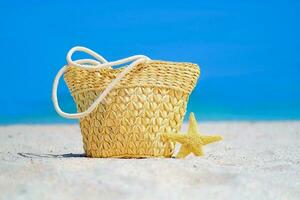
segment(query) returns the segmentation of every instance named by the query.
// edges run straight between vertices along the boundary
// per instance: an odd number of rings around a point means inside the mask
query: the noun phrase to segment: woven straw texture
[[[88,157],[125,157],[129,158],[134,157],[171,157],[174,150],[174,143],[161,140],[160,133],[166,133],[177,132],[180,130],[185,113],[189,95],[195,86],[200,73],[199,67],[191,63],[181,63],[157,61],[152,60],[146,63],[140,64],[135,67],[123,78],[105,98],[92,113],[87,116],[80,119],[80,125],[83,137],[84,149]],[[85,70],[73,66],[69,66],[64,77],[67,84],[76,103],[79,112],[86,110],[94,101],[97,97],[107,86],[124,68],[113,69],[111,68],[99,69],[92,71]]]

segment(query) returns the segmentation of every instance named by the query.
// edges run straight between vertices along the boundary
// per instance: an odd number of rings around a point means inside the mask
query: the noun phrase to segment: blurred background
[[[295,0],[275,1],[188,1],[155,1],[63,1],[0,1],[1,79],[0,124],[23,123],[43,123],[74,122],[74,120],[64,120],[55,113],[51,100],[52,82],[57,71],[66,64],[65,55],[70,48],[77,45],[85,46],[94,50],[111,60],[115,60],[137,54],[144,54],[153,59],[193,62],[201,66],[201,76],[189,102],[188,110],[196,113],[198,120],[300,120],[300,25],[300,1]],[[75,107],[66,87],[61,83],[59,90],[59,95],[62,106],[66,111],[75,112]],[[82,54],[76,54],[75,59],[86,57]]]

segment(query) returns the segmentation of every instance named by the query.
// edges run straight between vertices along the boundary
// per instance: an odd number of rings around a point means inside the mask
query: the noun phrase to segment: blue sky
[[[199,118],[211,120],[252,119],[262,120],[275,119],[300,119],[300,55],[299,25],[300,15],[300,1],[189,1],[185,1],[8,1],[0,2],[1,76],[0,122],[56,121],[60,119],[53,109],[51,100],[51,85],[56,72],[66,63],[65,56],[68,50],[75,45],[85,46],[95,50],[110,60],[114,60],[136,54],[144,54],[154,59],[194,62],[200,64],[202,74],[195,91],[191,97],[188,110],[196,112]],[[72,101],[65,86],[60,86],[60,93],[65,109],[73,111]]]

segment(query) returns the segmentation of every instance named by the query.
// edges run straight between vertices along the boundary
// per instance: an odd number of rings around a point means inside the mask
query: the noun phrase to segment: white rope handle
[[[79,113],[67,113],[61,110],[58,102],[57,91],[60,79],[67,69],[67,65],[61,68],[56,75],[53,83],[52,96],[52,100],[56,111],[60,116],[71,119],[76,119],[84,117],[91,113],[97,106],[107,95],[120,80],[136,66],[141,63],[146,62],[151,59],[146,56],[142,55],[137,55],[115,61],[109,62],[104,58],[100,55],[93,51],[87,48],[78,46],[72,48],[68,53],[66,58],[69,65],[75,66],[87,70],[92,70],[119,65],[131,62],[131,64],[129,65],[121,72],[118,75],[112,82],[108,84],[107,88],[100,94],[87,110]],[[76,52],[80,52],[78,51],[84,52],[94,57],[97,60],[89,59],[82,59],[74,61],[72,59],[72,55]]]

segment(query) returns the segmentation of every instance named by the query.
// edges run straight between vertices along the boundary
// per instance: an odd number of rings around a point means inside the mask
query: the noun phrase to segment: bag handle
[[[109,62],[104,58],[100,55],[90,49],[84,47],[76,46],[69,50],[66,57],[68,64],[61,68],[56,75],[53,83],[52,94],[52,100],[56,111],[60,116],[71,119],[78,119],[86,116],[92,112],[97,106],[107,95],[116,85],[120,80],[136,66],[141,63],[145,63],[151,59],[146,56],[142,55],[137,55],[115,61]],[[75,66],[79,68],[92,71],[98,69],[110,67],[122,64],[129,63],[127,62],[132,62],[128,66],[121,71],[118,75],[106,88],[96,99],[90,106],[87,110],[77,113],[69,113],[62,111],[59,105],[58,101],[57,92],[59,81],[62,76],[66,71],[69,64],[70,65]],[[81,59],[74,61],[72,59],[72,55],[76,52],[83,52],[90,55],[97,60],[89,59]]]

